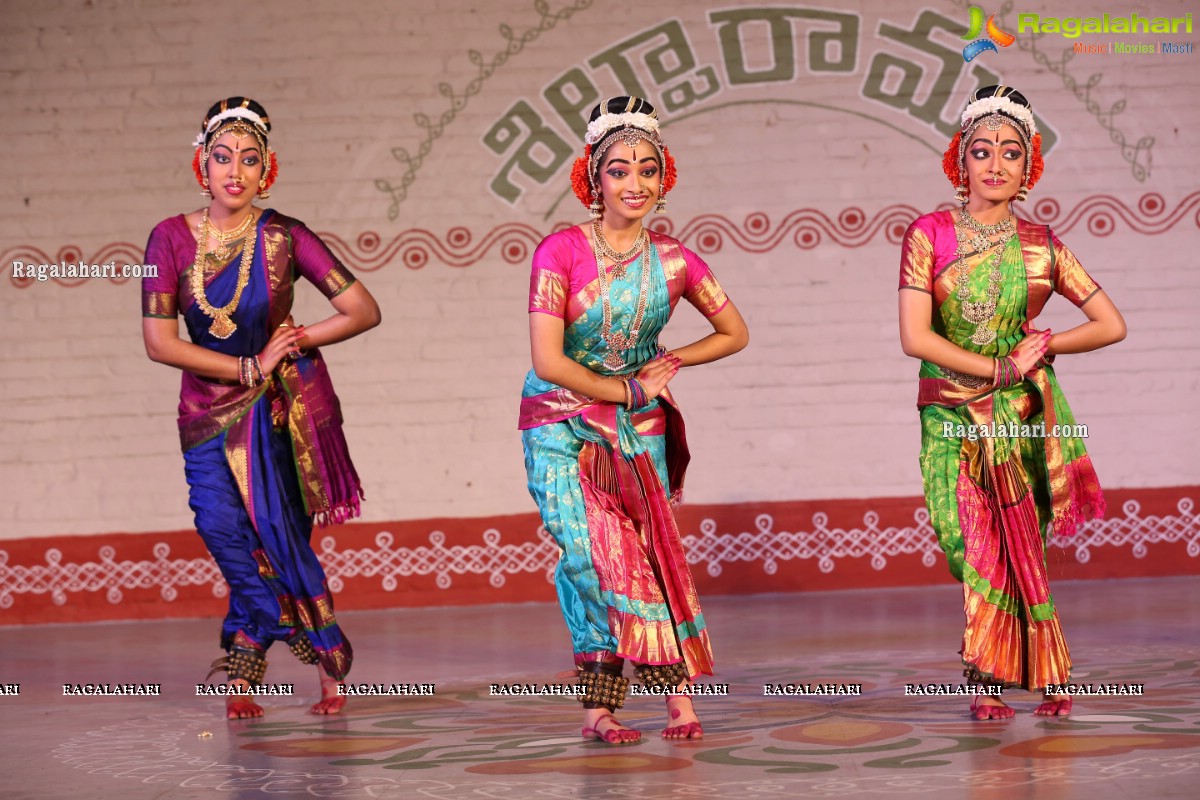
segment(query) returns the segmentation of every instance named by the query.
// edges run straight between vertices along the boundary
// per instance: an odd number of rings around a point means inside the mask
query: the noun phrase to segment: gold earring
[[[266,180],[262,178],[259,182],[259,187],[258,198],[266,199],[270,197],[270,193],[266,187]]]

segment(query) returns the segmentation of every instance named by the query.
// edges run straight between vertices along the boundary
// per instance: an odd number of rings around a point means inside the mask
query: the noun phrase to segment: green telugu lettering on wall
[[[948,139],[957,128],[958,107],[966,91],[954,90],[967,70],[977,87],[999,82],[998,76],[982,65],[965,65],[959,51],[934,40],[938,29],[958,37],[964,30],[962,22],[928,10],[919,13],[911,28],[882,21],[876,35],[884,43],[862,69],[859,64],[863,26],[860,14],[797,6],[724,9],[708,12],[709,28],[692,36],[713,36],[719,53],[718,63],[701,63],[680,20],[671,18],[614,44],[580,64],[569,67],[545,86],[539,98],[517,99],[483,135],[483,144],[503,161],[488,184],[492,193],[511,205],[519,202],[529,181],[545,185],[566,169],[577,155],[590,110],[601,98],[601,86],[619,85],[624,93],[656,98],[666,117],[733,102],[736,90],[750,88],[784,89],[797,81],[799,71],[845,80],[855,96],[903,114]],[[766,52],[747,52],[747,28],[766,29]],[[1039,118],[1044,150],[1051,150],[1057,138],[1053,130]],[[927,72],[930,59],[938,65],[931,84]],[[795,102],[799,96],[791,93],[779,102]],[[563,125],[573,136],[569,139],[561,135]]]

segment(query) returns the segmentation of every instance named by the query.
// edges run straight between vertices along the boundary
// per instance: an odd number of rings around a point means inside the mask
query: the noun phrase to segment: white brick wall
[[[395,146],[416,154],[423,136],[412,115],[423,112],[436,124],[449,105],[438,83],[460,95],[479,71],[466,56],[475,49],[488,61],[506,46],[497,29],[507,23],[518,36],[540,22],[531,0],[269,4],[268,15],[236,3],[83,2],[6,2],[0,41],[0,177],[0,249],[9,260],[74,247],[86,256],[123,241],[139,252],[155,222],[200,204],[190,172],[189,142],[207,105],[230,94],[260,99],[271,113],[283,171],[270,205],[350,242],[372,230],[386,243],[406,229],[424,229],[444,243],[448,229],[465,226],[477,244],[496,226],[515,221],[548,232],[553,222],[584,219],[570,196],[543,217],[567,186],[566,167],[545,187],[514,173],[525,194],[511,207],[487,189],[503,161],[482,144],[483,135],[519,97],[548,113],[540,91],[573,65],[616,94],[611,71],[586,67],[588,57],[672,17],[680,21],[699,65],[714,64],[724,87],[712,99],[664,120],[682,175],[669,215],[677,230],[702,214],[721,214],[740,227],[751,212],[766,212],[774,226],[796,209],[812,209],[832,219],[852,205],[872,220],[891,205],[930,210],[951,197],[938,165],[946,138],[913,118],[861,96],[868,65],[879,51],[905,57],[927,69],[917,99],[928,93],[937,60],[876,36],[881,20],[909,29],[920,10],[872,0],[853,5],[861,14],[857,64],[851,74],[814,74],[806,67],[808,23],[799,23],[795,79],[761,86],[728,87],[705,4],[579,1],[577,14],[540,34],[493,71],[435,141],[393,222],[375,179],[398,182],[403,169],[389,154]],[[1153,136],[1149,178],[1138,181],[1108,132],[1052,71],[1016,47],[974,61],[1024,90],[1061,138],[1034,197],[1058,200],[1061,219],[1098,194],[1134,211],[1132,223],[1114,211],[1115,234],[1089,233],[1098,204],[1061,235],[1126,313],[1131,336],[1111,351],[1060,360],[1060,373],[1102,477],[1111,486],[1162,486],[1200,483],[1195,396],[1200,388],[1200,272],[1196,270],[1200,56],[1076,56],[1066,69],[1081,85],[1100,73],[1090,98],[1102,110],[1126,102],[1111,124],[1131,142]],[[695,457],[687,495],[697,503],[918,494],[915,363],[902,355],[895,335],[897,247],[880,231],[860,247],[799,248],[790,236],[768,252],[745,252],[728,237],[709,261],[752,325],[752,348],[724,363],[686,372],[677,381]],[[374,520],[486,515],[530,510],[515,423],[520,383],[528,362],[525,305],[528,264],[508,264],[495,247],[469,267],[450,267],[436,259],[414,271],[395,258],[378,271],[359,271],[385,310],[381,328],[327,352],[348,419],[348,436],[368,493],[365,515]],[[144,358],[136,283],[14,286],[6,262],[0,287],[0,539],[72,533],[173,529],[191,525],[175,429],[178,375]],[[1187,2],[1106,4],[1109,14],[1183,15]],[[663,340],[671,346],[703,333],[704,323],[684,306]],[[746,30],[747,65],[762,70],[771,64],[763,26]],[[1042,319],[1063,328],[1082,318],[1059,297]],[[297,318],[315,320],[326,308],[315,291],[298,300]],[[1148,191],[1160,194],[1167,210],[1157,216],[1136,211]],[[952,1],[925,6],[961,23],[967,13]],[[1065,40],[1043,36],[1041,50],[1059,60]],[[579,149],[563,122],[548,114],[547,124]],[[963,43],[943,31],[935,40],[955,50]],[[801,3],[710,4],[805,8]],[[955,111],[973,78],[956,85]]]

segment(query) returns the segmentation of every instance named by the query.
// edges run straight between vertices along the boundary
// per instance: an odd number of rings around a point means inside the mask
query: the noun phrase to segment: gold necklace
[[[960,211],[959,221],[975,233],[975,237],[969,237],[967,243],[977,251],[981,251],[987,248],[991,242],[992,237],[999,236],[1003,239],[1007,239],[1015,230],[1011,216],[1006,216],[998,223],[987,225],[977,220],[964,206]],[[960,238],[959,255],[963,254],[963,244]]]
[[[237,325],[230,320],[230,315],[236,310],[242,294],[249,280],[256,240],[256,228],[250,224],[243,246],[236,285],[232,299],[221,308],[214,308],[209,302],[205,294],[205,272],[209,255],[206,251],[207,237],[210,224],[206,208],[201,223],[197,226],[198,238],[195,260],[190,277],[190,288],[200,310],[213,321],[209,328],[209,333],[216,338],[223,340],[229,338],[237,329]],[[249,220],[253,217],[252,211]]]
[[[602,252],[614,265],[613,275],[617,278],[623,278],[626,267],[625,263],[635,256],[642,248],[648,245],[648,235],[644,227],[640,228],[630,249],[622,252],[616,251],[607,241],[603,233],[601,219],[597,219],[592,222],[593,232],[593,240]]]
[[[633,321],[627,334],[613,331],[610,292],[611,279],[605,264],[605,255],[597,240],[593,237],[593,249],[596,260],[602,305],[602,323],[601,336],[609,348],[602,362],[605,367],[615,372],[626,366],[623,353],[636,345],[647,304],[650,287],[650,249],[648,245],[642,249],[640,292]]]
[[[959,224],[955,226],[957,242],[955,273],[955,293],[960,302],[964,319],[976,326],[970,338],[973,343],[982,347],[996,340],[996,331],[992,325],[995,317],[1003,279],[1000,263],[1005,244],[1015,231],[1011,217],[1006,217],[998,223],[984,226],[964,208],[960,212]],[[989,265],[988,284],[983,301],[977,302],[970,301],[969,278],[965,258],[974,253],[984,251],[995,247],[994,252],[985,258],[983,263]],[[991,241],[993,236],[1000,236],[996,242]]]
[[[227,245],[245,236],[253,222],[253,212],[250,212],[246,218],[232,231],[226,232],[219,229],[206,217],[205,231],[207,235],[218,240],[219,247],[211,251],[218,261],[224,262],[230,256],[231,248]]]

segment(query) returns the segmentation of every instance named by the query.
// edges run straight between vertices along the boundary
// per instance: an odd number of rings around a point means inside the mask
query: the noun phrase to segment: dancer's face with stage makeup
[[[1006,202],[1016,195],[1022,183],[1027,155],[1020,136],[1013,126],[1006,124],[994,131],[985,124],[981,124],[972,132],[964,154],[964,167],[968,177],[970,196],[992,205]]]
[[[649,213],[658,199],[660,191],[662,170],[654,147],[646,140],[640,140],[632,147],[623,141],[618,141],[611,145],[605,153],[599,169],[599,181],[604,207],[604,224],[615,227],[626,227],[639,221]]]
[[[231,213],[246,210],[257,195],[264,168],[263,157],[257,137],[247,132],[234,129],[222,133],[214,143],[207,162],[208,180],[214,203],[223,206]]]

